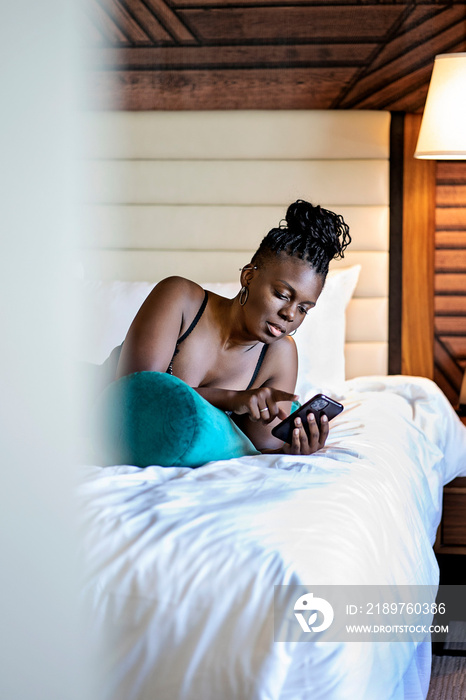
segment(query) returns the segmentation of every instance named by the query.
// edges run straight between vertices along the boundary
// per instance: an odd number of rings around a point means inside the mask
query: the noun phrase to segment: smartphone
[[[272,434],[279,439],[290,444],[292,443],[292,436],[295,426],[294,422],[297,417],[300,417],[304,428],[308,437],[310,437],[307,419],[309,413],[313,413],[316,419],[317,425],[320,426],[321,416],[326,415],[329,421],[343,411],[343,405],[323,394],[317,394],[271,430]]]

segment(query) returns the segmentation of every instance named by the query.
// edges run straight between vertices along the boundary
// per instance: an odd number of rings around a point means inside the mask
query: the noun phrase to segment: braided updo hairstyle
[[[344,258],[343,253],[351,241],[348,226],[341,215],[311,204],[303,200],[298,200],[289,206],[286,215],[285,223],[281,223],[279,227],[271,229],[263,239],[250,263],[257,264],[264,261],[273,254],[277,255],[282,252],[288,255],[297,257],[308,262],[317,273],[325,277],[328,271],[330,261],[335,258]]]

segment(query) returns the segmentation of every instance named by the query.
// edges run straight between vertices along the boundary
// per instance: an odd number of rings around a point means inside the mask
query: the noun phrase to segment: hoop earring
[[[294,336],[296,334],[297,330],[296,328],[294,331],[288,334],[290,336]]]
[[[239,302],[241,306],[244,306],[248,298],[249,293],[249,289],[247,287],[243,286],[241,289],[239,297]]]

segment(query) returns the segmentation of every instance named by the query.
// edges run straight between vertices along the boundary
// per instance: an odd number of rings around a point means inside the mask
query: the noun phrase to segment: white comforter
[[[363,378],[346,383],[345,411],[333,421],[326,448],[309,457],[270,455],[210,463],[195,470],[185,468],[85,467],[79,494],[84,523],[85,593],[92,620],[89,638],[101,675],[100,698],[115,700],[400,700],[425,698],[430,673],[430,645],[426,643],[275,643],[273,639],[273,597],[275,584],[437,584],[438,570],[432,547],[440,518],[442,485],[466,471],[466,431],[437,387],[428,380],[403,377]]]

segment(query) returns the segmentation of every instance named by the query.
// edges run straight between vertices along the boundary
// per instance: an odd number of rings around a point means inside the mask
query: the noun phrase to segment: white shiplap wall
[[[290,202],[302,198],[341,213],[350,226],[353,241],[343,261],[332,263],[332,267],[361,263],[362,270],[355,296],[348,308],[346,358],[347,376],[387,373],[388,341],[389,169],[389,113],[356,111],[222,111],[218,112],[109,112],[88,114],[89,142],[86,191],[89,219],[83,237],[82,257],[86,276],[98,279],[157,281],[168,275],[179,274],[201,282],[234,281],[268,230],[280,222]]]

